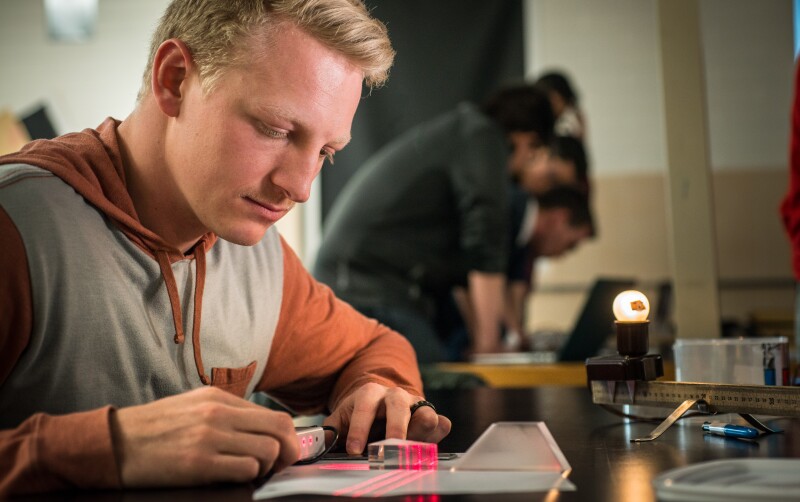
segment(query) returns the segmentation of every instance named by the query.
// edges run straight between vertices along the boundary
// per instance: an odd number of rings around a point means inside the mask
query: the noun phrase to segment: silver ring
[[[436,409],[434,405],[430,402],[426,400],[420,400],[412,405],[410,408],[411,415],[421,407],[428,407],[432,408],[435,413]]]

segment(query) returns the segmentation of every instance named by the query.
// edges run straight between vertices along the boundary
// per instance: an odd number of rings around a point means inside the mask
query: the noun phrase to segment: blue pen
[[[724,423],[725,422],[704,422],[702,427],[703,431],[713,434],[722,436],[740,438],[746,438],[750,439],[758,437],[759,433],[757,429],[750,427]]]

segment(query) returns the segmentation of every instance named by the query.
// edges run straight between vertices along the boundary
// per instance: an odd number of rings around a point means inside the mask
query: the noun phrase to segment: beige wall
[[[636,277],[646,292],[672,276],[668,229],[667,164],[657,0],[526,0],[526,69],[531,79],[544,69],[563,69],[573,78],[589,121],[589,148],[600,237],[563,260],[544,263],[538,268],[539,292],[530,299],[529,328],[570,327],[592,280],[600,275]],[[746,321],[752,312],[774,309],[791,311],[793,295],[788,243],[782,232],[777,209],[788,179],[786,163],[793,70],[792,1],[753,2],[748,0],[699,0],[702,55],[704,70],[714,215],[722,317]]]
[[[664,183],[666,165],[656,0],[526,0],[526,57],[529,76],[547,67],[564,68],[573,75],[589,119],[589,137],[600,237],[563,261],[540,265],[541,292],[532,302],[533,323],[569,325],[589,282],[598,275],[633,275],[649,286],[670,277]],[[713,168],[723,315],[747,316],[747,312],[764,305],[789,306],[791,291],[767,287],[776,280],[789,280],[788,250],[778,225],[776,207],[785,186],[785,164],[792,68],[791,0],[700,0],[707,88],[711,164]],[[101,0],[96,36],[85,44],[55,44],[45,34],[41,0],[1,0],[0,5],[0,67],[15,78],[0,78],[0,106],[21,114],[41,101],[47,102],[60,132],[94,126],[109,114],[123,119],[132,109],[145,59],[150,33],[169,0]],[[318,230],[313,207],[304,215],[296,211],[279,224],[291,245],[313,249]]]
[[[529,329],[569,329],[582,304],[586,289],[596,277],[632,277],[639,281],[644,292],[654,299],[656,285],[670,277],[665,178],[659,174],[605,176],[597,179],[593,206],[598,223],[599,237],[564,258],[541,262],[537,268],[539,290],[530,300]],[[722,317],[745,322],[754,311],[791,310],[793,294],[789,244],[780,223],[778,205],[786,189],[787,173],[774,167],[715,171],[713,178],[715,223]]]
[[[589,121],[589,143],[596,175],[663,172],[666,168],[663,96],[656,0],[525,0],[526,72],[531,79],[546,69],[562,69],[572,77]],[[705,71],[707,111],[709,122],[711,163],[714,169],[783,168],[786,156],[786,139],[788,135],[788,110],[791,98],[793,54],[792,0],[698,0]]]
[[[21,116],[41,102],[47,104],[58,132],[63,133],[96,126],[108,115],[123,119],[132,111],[148,54],[150,37],[159,17],[169,0],[101,0],[98,5],[98,14],[95,32],[91,40],[82,43],[54,42],[47,36],[43,0],[1,0],[0,5],[0,66],[3,70],[3,76],[0,80],[0,107],[7,107]]]
[[[41,104],[45,104],[58,133],[64,133],[98,125],[107,115],[123,120],[133,109],[148,54],[150,38],[159,18],[168,4],[169,0],[103,0],[99,2],[96,30],[92,39],[82,43],[58,43],[49,39],[46,32],[42,0],[1,0],[0,5],[0,67],[5,78],[0,78],[0,110],[10,110],[18,116],[24,116]],[[314,240],[314,234],[307,235],[303,224],[305,207],[299,206],[277,224],[288,243],[302,254],[303,244]]]

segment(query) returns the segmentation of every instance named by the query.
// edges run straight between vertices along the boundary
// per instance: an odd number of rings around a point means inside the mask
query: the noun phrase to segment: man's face
[[[213,231],[222,238],[238,244],[251,245],[259,241],[269,227],[289,211],[294,204],[308,199],[312,182],[319,172],[326,157],[331,157],[349,141],[351,125],[361,94],[363,75],[359,69],[297,28],[288,24],[279,28],[269,48],[258,38],[250,39],[246,64],[225,70],[211,93],[204,96],[195,70],[181,85],[182,101],[179,115],[168,126],[165,146],[168,165],[192,221],[180,222],[193,230]]]
[[[515,131],[508,134],[508,139],[511,151],[508,166],[510,172],[514,177],[518,177],[521,173],[525,165],[535,156],[542,145],[538,134],[534,132]]]
[[[539,221],[533,237],[533,246],[537,256],[544,257],[558,257],[574,249],[582,241],[591,236],[591,230],[587,225],[579,226],[572,226],[569,222],[569,211],[563,208],[554,208],[541,212],[537,218]]]
[[[549,91],[547,94],[555,117],[559,117],[563,113],[567,106],[567,105],[563,97],[559,92],[555,91]]]
[[[527,192],[534,195],[540,195],[557,186],[574,184],[578,180],[574,163],[552,155],[547,148],[541,148],[523,167],[519,177],[519,185]]]

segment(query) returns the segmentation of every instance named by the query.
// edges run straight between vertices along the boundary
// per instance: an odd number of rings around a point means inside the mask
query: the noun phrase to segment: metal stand
[[[660,424],[646,437],[631,439],[631,442],[647,442],[655,440],[659,437],[691,408],[697,406],[698,411],[713,414],[708,411],[708,403],[703,399],[687,399],[682,403]],[[772,429],[753,416],[745,413],[738,413],[741,417],[756,428],[766,434],[779,433],[783,431]]]

